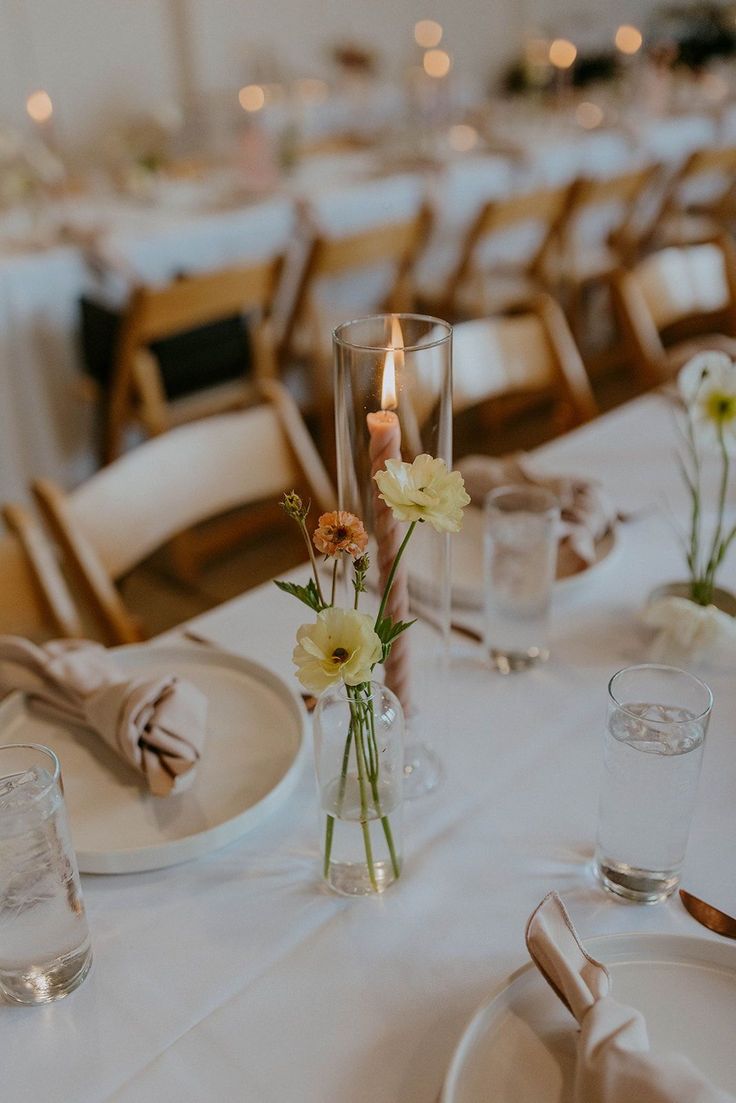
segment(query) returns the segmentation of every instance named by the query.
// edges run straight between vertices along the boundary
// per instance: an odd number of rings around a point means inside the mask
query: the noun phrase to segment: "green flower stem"
[[[394,875],[397,879],[401,873],[390,824],[388,816],[382,814],[378,786],[378,775],[379,765],[377,743],[375,731],[375,719],[373,705],[370,695],[370,689],[366,686],[364,690],[366,695],[365,710],[368,716],[371,750],[374,766],[369,776],[375,809],[379,815],[390,856]]]
[[[706,578],[712,591],[716,566],[718,562],[718,553],[720,549],[722,530],[729,476],[729,456],[724,437],[723,424],[718,425],[718,440],[721,452],[722,468],[719,496],[717,524],[706,572]]]
[[[337,572],[338,566],[338,561],[336,557],[333,566],[332,578],[331,587],[331,596],[330,605],[334,606],[335,601],[336,583]]]
[[[375,872],[370,835],[370,824],[368,818],[368,810],[365,785],[366,772],[363,743],[362,725],[359,721],[356,727],[354,740],[360,797],[361,816],[360,820],[363,837],[367,863],[371,885],[374,891],[378,892],[378,887]],[[357,702],[348,689],[351,700]]]
[[[340,781],[337,806],[337,815],[341,815],[345,793],[349,755],[352,740],[354,719],[351,709],[351,719],[342,759]],[[324,876],[328,877],[334,829],[334,817],[328,812],[326,826],[325,843]]]
[[[376,620],[376,626],[380,621],[384,614],[385,608],[398,566],[407,545],[418,522],[411,522],[397,553],[391,568],[386,584],[380,605]]]
[[[325,841],[325,850],[323,870],[323,877],[328,880],[331,853],[334,829],[335,817],[328,812],[326,818]]]
[[[307,530],[305,521],[303,518],[299,520],[299,524],[308,552],[314,580],[319,598],[322,606],[327,607],[323,596],[315,557],[311,539]]]

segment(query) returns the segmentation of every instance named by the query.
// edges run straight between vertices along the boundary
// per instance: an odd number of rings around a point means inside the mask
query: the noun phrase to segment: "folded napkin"
[[[96,733],[130,765],[144,776],[151,792],[158,797],[179,791],[191,781],[204,744],[208,700],[198,688],[174,675],[153,679],[142,677],[127,679],[105,647],[89,641],[73,640],[54,641],[40,647],[20,637],[0,636],[0,696],[12,690],[24,691],[32,709],[48,718],[88,729]]]
[[[641,616],[642,623],[647,627],[655,629],[657,634],[653,642],[650,656],[653,661],[681,663],[690,660],[710,662],[736,663],[736,619],[713,605],[701,606],[686,598],[671,595],[654,599],[647,604]]]
[[[467,456],[456,464],[462,474],[473,505],[481,506],[486,493],[502,486],[515,485],[527,485],[547,490],[559,500],[561,512],[560,548],[558,562],[558,576],[563,577],[573,574],[596,561],[596,543],[613,528],[617,520],[617,511],[599,484],[591,480],[561,476],[551,476],[535,471],[531,461],[522,453],[499,459],[478,455]]]
[[[575,1084],[574,1103],[736,1103],[734,1097],[710,1084],[685,1056],[666,1054],[656,1057],[650,1053],[645,1021],[639,1012],[616,1002],[610,994],[611,982],[608,970],[585,952],[560,897],[553,891],[540,904],[528,920],[526,940],[530,955],[544,977],[581,1026]]]

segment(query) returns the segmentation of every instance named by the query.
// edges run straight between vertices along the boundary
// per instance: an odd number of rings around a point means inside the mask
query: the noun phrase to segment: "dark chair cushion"
[[[252,357],[247,322],[241,315],[235,315],[151,344],[150,349],[159,362],[166,394],[170,400],[219,384],[249,375],[252,367]],[[122,315],[97,301],[83,296],[80,302],[81,320],[81,347],[84,370],[105,389],[109,383]]]

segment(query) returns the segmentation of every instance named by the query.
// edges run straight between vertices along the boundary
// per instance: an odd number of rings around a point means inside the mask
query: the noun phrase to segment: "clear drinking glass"
[[[320,697],[314,713],[314,742],[315,764],[321,807],[324,813],[322,829],[323,849],[323,876],[332,889],[344,895],[364,895],[382,892],[400,876],[402,850],[401,825],[404,755],[404,721],[401,706],[396,696],[382,683],[371,682],[355,687],[347,687],[341,683],[326,690]]]
[[[713,701],[710,689],[697,677],[675,667],[647,664],[623,669],[610,680],[595,864],[598,876],[607,890],[633,901],[655,904],[673,893],[679,883],[693,813],[705,739]]]
[[[62,790],[59,761],[55,754],[45,747],[30,744],[0,746],[0,994],[19,1003],[44,1003],[68,995],[82,982],[91,965],[92,955],[76,860],[71,841]]]
[[[361,516],[371,537],[369,584],[381,591],[394,551],[408,527],[393,520],[380,499],[373,475],[389,458],[411,462],[422,452],[444,460],[449,470],[452,465],[452,326],[436,318],[411,314],[384,314],[346,322],[334,330],[336,443],[339,507]],[[387,611],[396,619],[421,619],[422,648],[416,644],[417,626],[398,637],[385,668],[385,681],[401,701],[406,720],[405,796],[410,799],[432,790],[441,778],[441,764],[431,744],[446,731],[448,719],[442,712],[447,694],[441,692],[449,655],[450,595],[450,538],[426,524],[418,525],[404,555],[392,589]],[[352,590],[348,587],[345,600],[352,604]]]
[[[493,665],[503,673],[524,669],[548,658],[548,621],[556,566],[560,509],[555,496],[540,488],[509,485],[490,492],[485,500],[484,551],[485,607],[485,640]]]

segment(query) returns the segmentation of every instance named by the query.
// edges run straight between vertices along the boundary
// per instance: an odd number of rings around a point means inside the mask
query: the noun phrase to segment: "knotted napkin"
[[[616,1002],[610,994],[611,982],[607,969],[588,955],[582,946],[558,893],[551,892],[540,904],[529,919],[526,931],[526,942],[531,956],[541,973],[581,1026],[575,1084],[574,1103],[736,1103],[734,1097],[710,1084],[685,1057],[674,1053],[655,1057],[650,1052],[645,1020],[639,1011]]]
[[[686,598],[670,595],[651,600],[643,611],[641,619],[644,625],[657,631],[651,650],[650,658],[655,662],[668,662],[683,664],[690,660],[734,664],[736,660],[736,619],[712,605],[701,606]]]
[[[463,476],[466,488],[474,505],[481,506],[486,493],[503,486],[516,485],[529,486],[547,490],[555,496],[560,504],[561,520],[557,577],[565,577],[593,564],[596,559],[596,545],[615,525],[618,519],[616,509],[600,485],[591,480],[566,476],[550,476],[536,471],[528,457],[521,453],[500,459],[487,456],[474,455],[463,458],[457,465]]]
[[[144,776],[151,793],[161,797],[180,790],[193,778],[191,773],[200,758],[205,737],[207,699],[199,689],[174,675],[151,679],[144,676],[128,680],[106,648],[90,641],[60,640],[38,646],[25,639],[12,636],[0,636],[0,696],[12,690],[23,691],[32,709],[50,719],[89,729],[97,734],[132,767]]]

